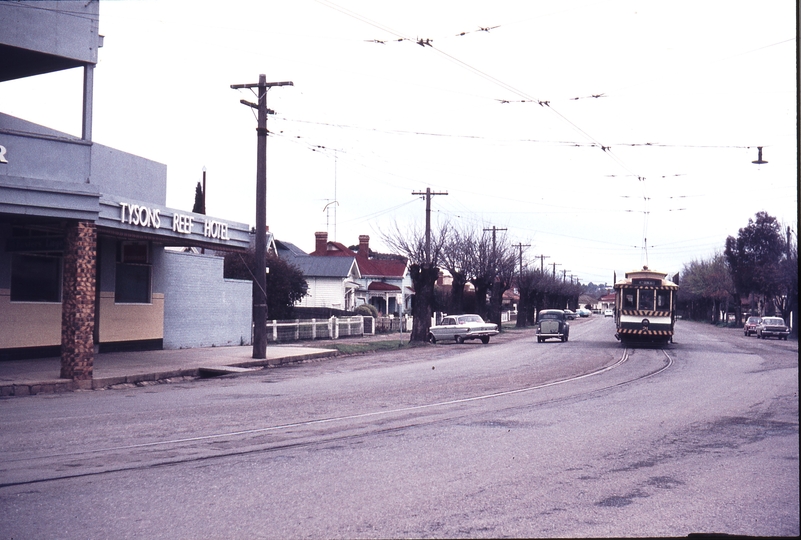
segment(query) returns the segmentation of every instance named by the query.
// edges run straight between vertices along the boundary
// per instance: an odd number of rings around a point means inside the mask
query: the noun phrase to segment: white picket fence
[[[332,317],[328,319],[322,319],[268,320],[266,324],[268,342],[284,342],[304,340],[327,339],[337,339],[344,337],[371,335],[375,334],[375,321],[372,317],[355,316],[351,317]]]

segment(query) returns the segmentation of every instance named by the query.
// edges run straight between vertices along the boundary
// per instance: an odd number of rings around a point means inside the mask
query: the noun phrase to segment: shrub
[[[359,306],[354,310],[355,314],[363,316],[370,316],[374,318],[378,318],[379,314],[377,308],[370,304],[363,304]]]

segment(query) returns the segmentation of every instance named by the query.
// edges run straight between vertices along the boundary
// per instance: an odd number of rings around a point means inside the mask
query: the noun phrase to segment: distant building
[[[595,305],[597,305],[597,311],[601,312],[607,309],[615,310],[615,295],[614,293],[608,294],[601,297],[594,306],[596,310]]]

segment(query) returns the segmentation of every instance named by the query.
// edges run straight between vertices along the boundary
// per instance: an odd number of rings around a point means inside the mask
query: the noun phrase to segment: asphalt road
[[[760,535],[799,535],[798,343],[743,337],[742,332],[680,321],[675,344],[665,348],[626,349],[615,341],[613,320],[596,317],[574,321],[568,343],[538,343],[531,332],[506,332],[489,343],[441,344],[409,350],[343,358],[228,377],[141,388],[45,395],[0,400],[0,538],[233,538],[540,537],[681,536],[696,532]]]

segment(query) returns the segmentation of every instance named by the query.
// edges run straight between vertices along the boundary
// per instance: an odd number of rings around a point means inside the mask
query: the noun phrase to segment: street
[[[503,332],[490,342],[444,343],[400,351],[345,357],[240,375],[148,387],[0,399],[0,538],[337,538],[682,536],[692,533],[796,536],[799,526],[798,342],[743,337],[742,330],[678,321],[675,343],[662,348],[626,348],[615,340],[613,319],[596,316],[571,322],[570,341],[537,343],[532,330]]]

